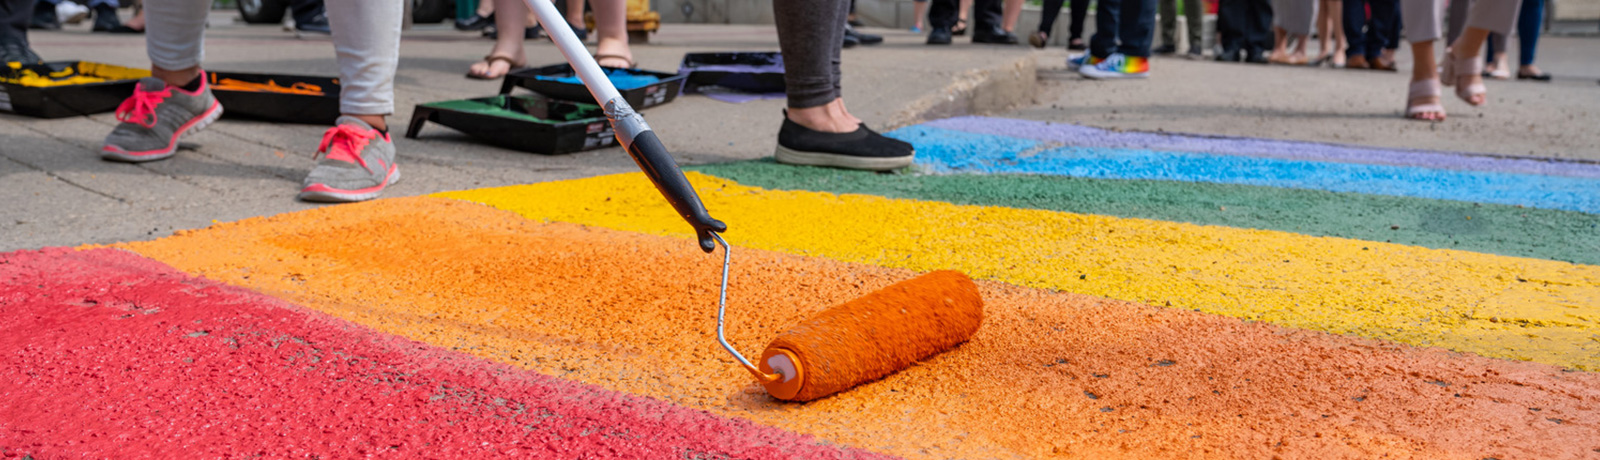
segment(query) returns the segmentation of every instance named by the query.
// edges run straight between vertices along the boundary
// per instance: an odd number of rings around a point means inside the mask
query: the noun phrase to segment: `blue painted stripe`
[[[1600,213],[1600,179],[1437,169],[1402,166],[1323,162],[1181,152],[1162,152],[1140,149],[1065,147],[1012,137],[963,132],[919,125],[896,130],[889,135],[915,144],[918,164],[936,173],[1036,174],[1096,178],[1182,181],[1265,186],[1491,203],[1595,213]]]

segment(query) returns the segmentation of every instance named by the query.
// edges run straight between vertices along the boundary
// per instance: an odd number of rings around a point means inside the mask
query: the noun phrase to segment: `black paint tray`
[[[208,71],[207,77],[213,93],[223,107],[225,116],[281,122],[332,125],[340,114],[339,100],[340,86],[337,78],[309,76]]]
[[[0,63],[0,111],[41,118],[57,118],[88,115],[115,110],[123,101],[132,95],[138,79],[149,76],[150,71],[87,61],[59,61],[39,64]],[[38,86],[23,83],[23,78],[28,77],[36,82],[66,78],[71,75],[91,77],[104,81],[54,86]]]
[[[556,155],[607,147],[616,145],[613,129],[598,105],[555,100],[535,94],[521,94],[435,102],[416,105],[406,134],[407,138],[416,139],[426,121],[431,121],[457,130],[497,146],[537,154]]]
[[[587,88],[581,82],[576,82],[575,74],[570,65],[564,63],[541,67],[515,70],[505,75],[500,94],[510,94],[515,87],[521,87],[556,99],[594,104],[595,100]],[[611,77],[617,90],[631,107],[638,110],[670,102],[678,95],[681,89],[683,76],[677,74],[636,69],[602,67],[608,74],[623,73],[631,76],[654,77],[657,81],[646,84],[631,85],[615,77]],[[556,81],[567,77],[571,81]]]
[[[680,66],[679,72],[686,75],[684,92],[693,92],[697,88],[705,86],[715,86],[744,92],[761,94],[785,92],[784,65],[780,52],[717,52],[713,53],[687,53]]]

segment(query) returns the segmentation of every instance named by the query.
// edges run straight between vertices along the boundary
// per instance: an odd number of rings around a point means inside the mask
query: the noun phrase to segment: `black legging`
[[[1069,40],[1082,38],[1084,24],[1088,8],[1089,0],[1072,0],[1070,6]],[[1065,0],[1044,0],[1042,15],[1038,30],[1047,34],[1052,33],[1054,23]]]
[[[807,108],[821,106],[841,97],[840,55],[851,0],[774,0],[773,4],[781,51],[785,67],[785,78],[788,108]]]
[[[27,30],[34,7],[34,0],[0,0],[0,43],[16,43],[27,45]]]

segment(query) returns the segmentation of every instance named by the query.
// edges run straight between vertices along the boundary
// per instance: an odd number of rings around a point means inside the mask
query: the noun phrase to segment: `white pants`
[[[393,113],[393,80],[397,65],[404,0],[326,0],[325,7],[332,31],[332,39],[340,68],[341,96],[341,113],[357,115],[387,115]],[[151,61],[157,67],[172,70],[184,69],[200,65],[203,58],[203,33],[211,0],[145,0],[147,52]]]
[[[1441,39],[1445,30],[1443,24],[1445,5],[1445,0],[1401,0],[1402,15],[1407,40],[1413,43]],[[1465,22],[1466,27],[1483,29],[1502,34],[1509,34],[1516,22],[1520,7],[1520,0],[1471,0]],[[1465,2],[1470,0],[1451,0],[1455,2]]]

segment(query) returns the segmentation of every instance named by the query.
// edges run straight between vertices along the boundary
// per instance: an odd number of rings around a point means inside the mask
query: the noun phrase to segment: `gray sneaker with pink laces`
[[[390,136],[373,128],[368,124],[354,117],[342,116],[337,119],[335,127],[326,130],[318,152],[322,157],[304,180],[303,187],[298,196],[301,200],[320,202],[352,202],[369,200],[378,197],[386,187],[398,181],[400,174],[394,162],[396,153]]]

